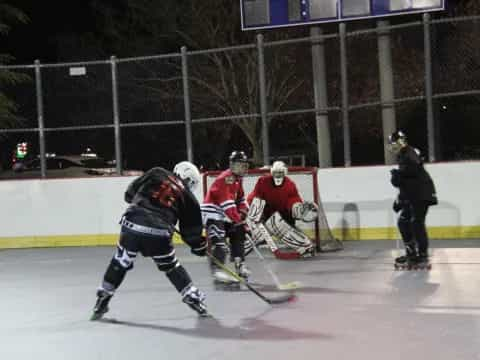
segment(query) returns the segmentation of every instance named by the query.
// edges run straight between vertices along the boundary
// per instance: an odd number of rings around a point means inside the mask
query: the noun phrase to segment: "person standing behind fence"
[[[424,167],[422,158],[419,150],[413,147],[408,144],[406,135],[401,131],[396,131],[389,136],[388,149],[395,154],[398,165],[398,168],[391,170],[391,182],[393,186],[399,189],[399,193],[393,205],[394,212],[400,212],[398,222],[398,226],[406,251],[405,255],[395,259],[395,265],[404,266],[429,267],[429,262],[428,257],[429,241],[425,223],[426,217],[429,207],[438,203],[435,187],[431,177]]]

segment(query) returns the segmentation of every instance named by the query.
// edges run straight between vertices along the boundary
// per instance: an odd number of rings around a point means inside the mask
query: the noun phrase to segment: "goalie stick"
[[[297,298],[294,292],[290,292],[281,296],[273,298],[274,297],[268,297],[263,294],[252,286],[243,278],[226,266],[211,254],[212,253],[207,252],[208,257],[221,269],[230,275],[248,288],[252,292],[265,302],[271,305],[284,303],[293,301]]]
[[[300,282],[296,281],[284,284],[281,283],[278,277],[268,264],[266,259],[265,258],[261,253],[255,244],[255,243],[252,238],[248,235],[246,236],[247,240],[251,243],[253,249],[261,261],[264,266],[266,270],[271,276],[278,290],[291,290],[300,288],[301,286]]]

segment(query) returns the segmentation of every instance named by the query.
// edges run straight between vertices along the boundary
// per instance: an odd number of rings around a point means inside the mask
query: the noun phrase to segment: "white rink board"
[[[110,177],[104,178],[63,179],[47,180],[10,180],[0,181],[0,195],[3,203],[0,209],[0,238],[31,236],[74,235],[91,234],[116,234],[119,230],[118,220],[127,205],[123,200],[123,195],[127,186],[135,177]],[[330,226],[334,229],[348,226],[354,228],[394,228],[396,224],[396,216],[390,208],[396,193],[389,180],[391,166],[376,166],[372,167],[359,167],[322,169],[318,171],[319,191]],[[480,162],[460,162],[426,165],[436,183],[440,204],[431,208],[427,220],[427,226],[480,227],[480,213],[478,206],[480,199],[477,182],[480,177]],[[296,180],[301,195],[305,198],[311,197],[311,183],[304,184],[300,178]],[[253,188],[253,184],[246,178],[245,189],[247,193]],[[201,186],[196,195],[201,199]]]

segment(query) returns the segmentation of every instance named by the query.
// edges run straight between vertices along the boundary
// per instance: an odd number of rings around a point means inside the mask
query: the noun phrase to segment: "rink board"
[[[127,205],[123,200],[124,191],[134,177],[97,178],[0,181],[0,195],[2,199],[0,237],[0,248],[109,245],[116,243],[120,228],[118,222]],[[396,227],[397,215],[390,209],[397,192],[389,183],[390,166],[373,166],[369,167],[318,169],[318,188],[329,224],[335,236],[343,240],[399,239]],[[431,208],[426,219],[430,237],[440,239],[467,239],[480,237],[480,219],[476,205],[480,202],[480,194],[473,179],[480,178],[480,162],[445,163],[426,165],[436,184],[440,204]],[[202,189],[198,189],[197,197],[202,201]],[[305,193],[304,185],[299,183],[300,192]]]

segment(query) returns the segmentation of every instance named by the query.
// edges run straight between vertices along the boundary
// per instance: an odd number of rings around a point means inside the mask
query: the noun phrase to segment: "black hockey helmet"
[[[397,130],[389,136],[389,142],[390,144],[398,142],[399,140],[405,142],[405,143],[407,142],[407,138],[405,134],[400,130]]]
[[[249,164],[248,163],[248,159],[244,151],[233,151],[229,157],[230,167],[231,170],[235,175],[242,176],[248,171]]]
[[[398,130],[389,135],[388,140],[388,150],[394,153],[398,153],[399,150],[403,147],[407,145],[407,138],[405,134],[405,133],[400,130]]]

